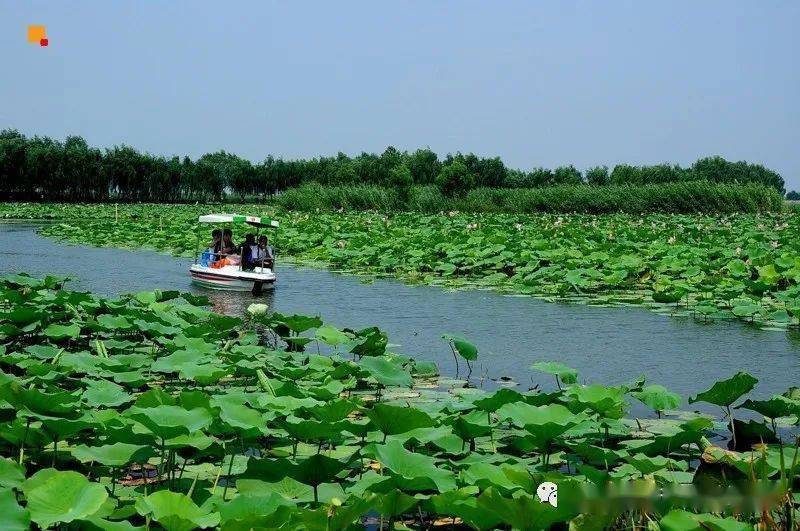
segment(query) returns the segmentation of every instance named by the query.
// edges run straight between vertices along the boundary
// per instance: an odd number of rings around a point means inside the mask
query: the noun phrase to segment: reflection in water
[[[155,288],[174,289],[208,295],[216,312],[240,316],[251,302],[265,302],[279,312],[319,315],[328,323],[340,327],[360,328],[375,325],[386,331],[397,352],[437,362],[444,374],[456,373],[451,351],[441,336],[446,333],[464,335],[477,345],[480,353],[472,376],[511,377],[525,389],[533,381],[550,390],[553,379],[528,370],[535,361],[558,360],[579,370],[581,382],[621,383],[646,374],[650,382],[665,385],[685,397],[707,388],[717,379],[744,369],[760,379],[755,395],[764,396],[798,384],[800,372],[800,333],[765,332],[736,322],[700,324],[689,318],[672,318],[639,308],[595,308],[586,306],[548,303],[525,297],[506,296],[484,291],[453,292],[425,286],[408,286],[392,280],[379,280],[366,286],[355,276],[339,275],[323,270],[278,264],[276,289],[256,298],[248,293],[222,292],[191,286],[187,270],[191,261],[152,252],[94,248],[57,243],[37,235],[32,225],[0,225],[0,247],[8,252],[0,255],[0,273],[17,272],[67,275],[78,279],[69,286],[111,296]]]

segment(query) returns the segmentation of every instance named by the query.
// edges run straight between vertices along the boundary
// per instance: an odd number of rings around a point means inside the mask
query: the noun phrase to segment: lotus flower
[[[269,308],[267,304],[259,303],[254,303],[249,305],[247,309],[247,313],[254,316],[261,315],[265,315]]]

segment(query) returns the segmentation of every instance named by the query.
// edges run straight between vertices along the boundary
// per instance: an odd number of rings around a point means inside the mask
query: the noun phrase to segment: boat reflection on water
[[[219,314],[237,317],[243,317],[248,306],[254,303],[267,304],[269,308],[274,308],[274,302],[276,295],[280,288],[276,286],[276,288],[263,292],[260,296],[255,296],[250,293],[244,292],[221,291],[192,285],[190,290],[193,294],[205,296],[209,299],[210,303],[209,309]]]

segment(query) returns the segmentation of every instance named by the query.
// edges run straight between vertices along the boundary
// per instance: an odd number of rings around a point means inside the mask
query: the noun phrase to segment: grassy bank
[[[374,186],[338,186],[306,185],[287,190],[275,198],[276,203],[285,209],[311,212],[321,210],[345,210],[412,211],[430,213],[451,211],[528,214],[535,213],[574,213],[595,214],[618,213],[723,213],[744,212],[748,213],[780,211],[783,205],[782,196],[772,188],[753,184],[718,184],[702,181],[634,186],[594,186],[582,185],[535,188],[479,188],[471,190],[462,196],[446,197],[434,186],[414,186],[402,193],[399,189]]]
[[[709,215],[660,214],[564,215],[560,214],[450,213],[442,216],[417,213],[275,211],[262,205],[238,205],[238,212],[278,216],[282,226],[273,236],[280,260],[323,263],[339,271],[397,277],[407,282],[459,288],[487,288],[508,293],[525,294],[553,300],[576,301],[598,305],[640,304],[661,312],[694,316],[699,319],[737,319],[772,328],[798,327],[800,314],[800,217],[796,213]],[[58,221],[42,229],[45,235],[77,243],[133,248],[153,248],[179,255],[191,255],[198,240],[207,241],[210,228],[196,226],[197,215],[232,208],[228,205],[120,205],[1,204],[0,218],[52,219]],[[248,228],[237,228],[237,239]]]

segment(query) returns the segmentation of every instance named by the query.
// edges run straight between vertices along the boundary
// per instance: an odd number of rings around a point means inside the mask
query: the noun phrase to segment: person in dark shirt
[[[232,239],[232,229],[224,229],[222,233],[221,250],[221,254],[225,257],[229,255],[237,254],[238,250],[237,246]]]
[[[221,249],[222,233],[221,229],[213,229],[211,235],[213,240],[206,246],[212,254],[214,260],[218,259],[218,255]]]
[[[251,232],[245,235],[245,240],[241,247],[242,265],[242,269],[245,270],[251,271],[256,267],[255,258],[257,250],[257,247],[254,235]]]

